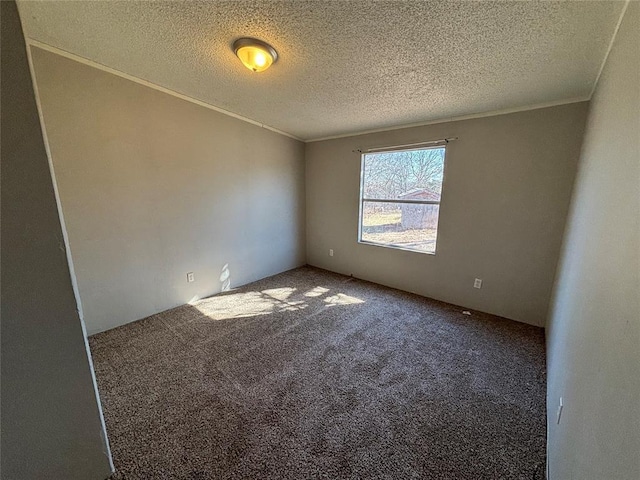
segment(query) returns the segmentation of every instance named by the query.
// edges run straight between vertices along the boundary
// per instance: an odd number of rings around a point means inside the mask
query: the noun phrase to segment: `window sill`
[[[392,249],[399,250],[416,253],[429,255],[433,256],[437,255],[435,251],[431,252],[431,251],[415,249],[400,245],[392,244],[387,244],[371,242],[370,241],[358,240],[359,244],[372,246]]]

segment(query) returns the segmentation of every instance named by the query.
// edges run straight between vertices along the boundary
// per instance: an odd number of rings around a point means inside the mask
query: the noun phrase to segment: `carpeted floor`
[[[480,313],[462,315],[462,308],[305,266],[202,301],[196,305],[180,307],[89,338],[118,479],[499,479],[544,479],[545,447],[545,358],[543,329]]]

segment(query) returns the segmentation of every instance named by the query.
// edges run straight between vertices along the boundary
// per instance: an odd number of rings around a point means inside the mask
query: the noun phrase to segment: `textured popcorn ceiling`
[[[27,37],[278,129],[305,140],[480,113],[589,97],[625,2],[545,2],[343,1],[260,1],[100,2],[20,1],[20,9]],[[256,75],[242,66],[231,50],[231,43],[240,36],[251,36],[270,42],[281,55],[277,63],[267,71]]]

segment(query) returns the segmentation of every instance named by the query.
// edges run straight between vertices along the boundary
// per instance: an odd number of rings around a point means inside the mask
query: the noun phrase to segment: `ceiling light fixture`
[[[240,38],[235,41],[233,45],[234,52],[247,68],[254,72],[262,72],[268,68],[277,61],[278,55],[274,48],[262,41],[251,38]]]

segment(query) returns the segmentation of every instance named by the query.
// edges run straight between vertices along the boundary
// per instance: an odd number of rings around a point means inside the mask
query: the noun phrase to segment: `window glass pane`
[[[428,253],[435,253],[439,209],[439,205],[377,202],[368,202],[364,201],[362,208],[361,241],[410,249]]]
[[[363,198],[392,200],[397,199],[440,201],[444,166],[445,147],[427,149],[380,153],[365,154],[363,169]]]

